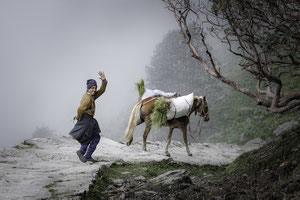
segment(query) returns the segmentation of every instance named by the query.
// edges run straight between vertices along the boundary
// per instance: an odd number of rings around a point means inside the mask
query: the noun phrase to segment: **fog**
[[[98,77],[98,71],[104,71],[108,81],[107,92],[96,101],[96,112],[95,117],[104,131],[107,126],[112,126],[112,120],[116,123],[121,119],[129,117],[128,108],[133,106],[137,99],[138,95],[134,84],[145,76],[145,66],[149,63],[155,47],[169,30],[177,28],[176,21],[160,0],[53,0],[42,1],[38,0],[0,0],[0,22],[1,26],[0,39],[0,56],[1,76],[0,81],[1,95],[0,146],[5,147],[14,145],[31,136],[37,127],[44,126],[54,130],[57,135],[67,135],[74,125],[73,119],[82,96],[86,90],[86,80],[92,78],[97,80],[99,87],[102,83]],[[123,136],[124,130],[114,130]]]

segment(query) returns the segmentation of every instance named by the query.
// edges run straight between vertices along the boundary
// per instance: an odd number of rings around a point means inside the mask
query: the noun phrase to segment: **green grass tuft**
[[[51,194],[50,199],[58,199],[56,192],[57,191],[53,188],[56,187],[56,182],[51,183],[49,184],[44,186],[43,188],[49,189],[48,190]]]
[[[139,99],[138,100],[140,101],[142,97],[143,93],[144,95],[145,89],[145,84],[143,79],[141,79],[140,82],[136,83],[136,84],[138,91],[139,95]]]
[[[108,172],[109,174],[109,170],[105,167],[107,166],[104,166],[100,168],[96,176],[96,179],[93,180],[91,185],[89,186],[89,190],[85,193],[83,195],[82,199],[86,199],[93,200],[99,199],[99,197],[101,194],[101,192],[105,191],[109,184],[113,183],[112,182],[109,177]]]
[[[26,141],[26,140],[22,143],[20,144],[22,145],[17,145],[13,148],[19,149],[17,150],[21,150],[34,148],[37,146],[34,144],[32,144]]]
[[[167,120],[167,113],[169,112],[170,108],[170,102],[165,99],[164,97],[161,97],[155,101],[154,105],[154,109],[151,115],[150,114],[150,118],[151,120],[153,125],[159,128],[165,124]]]

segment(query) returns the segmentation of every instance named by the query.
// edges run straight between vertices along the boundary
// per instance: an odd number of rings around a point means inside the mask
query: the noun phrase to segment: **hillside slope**
[[[98,175],[89,187],[89,191],[83,194],[83,199],[87,199],[91,200],[98,199],[141,199],[145,200],[180,199],[199,199],[222,200],[280,200],[284,199],[291,200],[296,200],[300,199],[300,124],[291,130],[283,134],[267,144],[258,149],[245,153],[240,156],[232,163],[228,165],[218,166],[213,166],[209,165],[199,166],[177,162],[170,160],[148,163],[134,163],[122,162],[116,163],[108,168],[102,168],[98,171]]]

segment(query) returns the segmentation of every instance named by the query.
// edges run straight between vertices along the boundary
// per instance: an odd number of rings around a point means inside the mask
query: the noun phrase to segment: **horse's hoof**
[[[188,153],[188,156],[192,156],[192,153]]]
[[[128,147],[129,146],[130,146],[133,140],[131,140],[126,143]]]
[[[168,157],[170,157],[170,153],[169,152],[165,152],[165,155]]]
[[[133,141],[130,141],[126,143],[128,147],[129,146],[130,146],[132,142]]]

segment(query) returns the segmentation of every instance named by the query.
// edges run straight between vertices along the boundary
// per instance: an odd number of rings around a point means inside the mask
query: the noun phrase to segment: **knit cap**
[[[94,79],[91,79],[87,80],[87,84],[86,82],[87,85],[87,89],[89,89],[93,86],[96,86],[97,88],[97,83]]]

